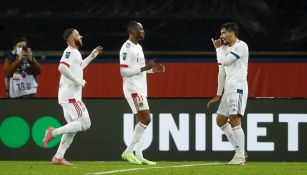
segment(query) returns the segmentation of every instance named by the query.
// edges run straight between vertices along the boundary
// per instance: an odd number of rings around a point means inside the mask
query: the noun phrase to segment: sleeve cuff
[[[216,52],[222,52],[222,47],[218,47],[220,48],[216,48]]]

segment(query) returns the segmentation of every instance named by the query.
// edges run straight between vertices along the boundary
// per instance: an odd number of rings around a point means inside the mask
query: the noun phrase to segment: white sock
[[[236,145],[235,151],[236,149],[236,154],[242,157],[244,157],[245,151],[245,135],[243,129],[242,130],[241,125],[235,127],[234,126],[233,131],[235,137]]]
[[[144,132],[147,127],[147,126],[143,124],[140,121],[135,127],[133,134],[132,139],[126,150],[126,152],[131,153],[133,152],[135,146],[139,141]]]
[[[139,141],[140,142],[137,142],[136,146],[135,155],[138,160],[139,160],[144,157],[143,156],[142,152],[144,140],[144,136],[142,136]]]
[[[59,159],[63,158],[66,151],[69,147],[72,142],[75,135],[76,134],[63,134],[63,136],[62,136],[60,144],[57,151],[55,155],[56,158]]]
[[[224,132],[232,146],[233,146],[234,150],[236,147],[236,145],[234,133],[232,128],[229,123],[226,123],[225,125],[221,127],[222,131]]]
[[[73,134],[82,130],[82,125],[80,121],[75,121],[71,122],[63,126],[52,131],[52,134],[54,137],[58,135],[65,134]]]

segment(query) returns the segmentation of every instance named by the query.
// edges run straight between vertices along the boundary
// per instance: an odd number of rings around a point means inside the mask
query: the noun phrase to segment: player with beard
[[[217,124],[225,134],[235,150],[235,154],[232,160],[226,164],[231,165],[243,165],[246,163],[245,146],[245,135],[241,125],[241,119],[243,118],[246,106],[248,95],[248,84],[247,80],[248,66],[249,52],[248,45],[243,41],[238,39],[238,28],[236,23],[229,22],[222,25],[220,32],[221,33],[220,38],[216,40],[212,39],[212,42],[216,50],[218,65],[219,65],[218,82],[217,95],[207,103],[207,107],[210,107],[212,104],[221,100],[219,106],[217,113],[216,122]]]
[[[61,59],[58,69],[60,71],[61,75],[59,86],[58,97],[58,103],[62,106],[64,114],[65,119],[67,122],[67,124],[61,127],[57,128],[49,127],[46,131],[45,136],[43,140],[43,147],[46,148],[48,143],[55,137],[59,135],[63,134],[60,144],[56,153],[52,159],[52,163],[58,165],[72,165],[64,157],[65,152],[69,147],[72,142],[74,137],[77,132],[84,131],[90,128],[91,123],[87,109],[85,105],[82,101],[82,88],[85,86],[86,82],[83,78],[83,70],[98,54],[102,52],[103,48],[99,46],[94,49],[88,57],[83,60],[81,55],[79,49],[82,45],[82,37],[77,30],[73,28],[70,28],[64,31],[63,37],[66,42],[68,46],[65,50]]]
[[[150,161],[144,158],[142,152],[142,146],[143,140],[142,138],[147,127],[151,121],[150,114],[149,106],[147,100],[147,79],[146,77],[147,73],[156,73],[165,71],[165,67],[161,64],[157,64],[152,61],[145,63],[145,59],[143,51],[139,41],[144,39],[145,33],[140,22],[132,21],[127,24],[127,29],[129,36],[128,40],[123,44],[120,53],[120,72],[123,79],[123,91],[126,99],[132,111],[136,118],[136,125],[132,137],[131,141],[124,152],[122,154],[122,159],[134,164],[155,165],[157,162]],[[134,156],[133,152],[134,148],[136,148]]]

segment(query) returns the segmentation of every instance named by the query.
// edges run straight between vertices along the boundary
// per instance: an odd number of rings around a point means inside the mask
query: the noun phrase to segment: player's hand
[[[220,100],[221,96],[217,95],[217,96],[210,100],[207,104],[207,108],[210,108],[211,104],[212,104]]]
[[[141,72],[149,70],[155,67],[156,63],[152,60],[149,61],[145,64],[147,65],[141,68]]]
[[[80,80],[78,84],[79,85],[83,87],[85,86],[86,82],[85,80]]]
[[[161,64],[156,64],[153,68],[153,72],[156,73],[166,72],[165,71],[165,66]]]
[[[103,51],[103,47],[101,46],[97,46],[91,53],[91,57],[96,58],[98,54],[102,52]]]
[[[221,39],[213,40],[215,39],[211,38],[213,44],[216,49],[222,46],[222,42]]]

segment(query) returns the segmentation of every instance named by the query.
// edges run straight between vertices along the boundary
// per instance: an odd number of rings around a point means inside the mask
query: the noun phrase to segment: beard
[[[139,41],[144,40],[144,37],[140,35],[138,36],[137,37],[138,42]]]
[[[75,45],[79,48],[83,46],[82,42],[79,40],[74,39],[74,41]]]

